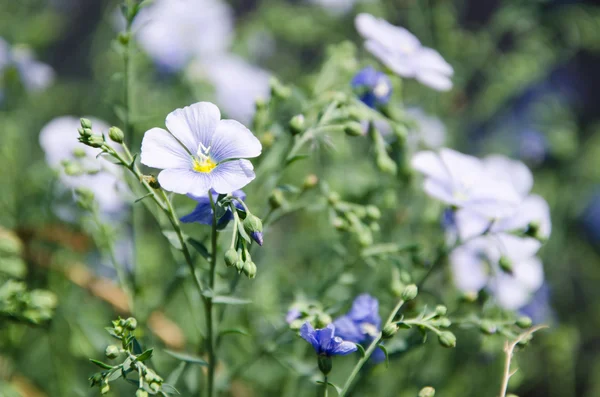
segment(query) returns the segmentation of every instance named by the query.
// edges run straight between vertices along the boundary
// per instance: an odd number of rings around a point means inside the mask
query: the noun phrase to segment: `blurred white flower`
[[[92,191],[102,213],[109,214],[115,214],[121,211],[125,206],[124,196],[126,189],[120,178],[122,171],[120,167],[96,156],[100,153],[100,149],[89,147],[78,142],[80,121],[77,117],[66,116],[53,119],[43,127],[40,133],[40,144],[45,153],[46,160],[50,167],[60,172],[60,180],[64,186],[73,189],[80,187],[86,187]],[[63,170],[62,162],[69,161],[79,165],[83,171],[92,172],[79,175],[67,175]],[[90,118],[93,124],[93,131],[107,133],[110,125],[100,120]]]
[[[416,124],[416,128],[410,130],[408,139],[411,146],[415,148],[422,145],[428,148],[435,149],[442,147],[446,140],[446,129],[444,124],[436,117],[428,115],[420,108],[406,108],[405,112]]]
[[[266,71],[247,62],[243,58],[229,54],[209,59],[205,61],[199,60],[192,62],[187,70],[186,74],[191,81],[208,81],[215,89],[216,102],[224,111],[227,116],[246,124],[250,123],[255,112],[255,102],[257,98],[267,99],[270,94],[270,87],[269,82],[271,75]]]
[[[458,289],[466,293],[477,292],[485,288],[492,294],[501,307],[511,310],[517,309],[528,303],[534,292],[542,286],[544,278],[542,262],[535,256],[535,247],[528,247],[517,241],[517,237],[509,235],[500,236],[484,236],[473,239],[453,250],[449,257],[454,281]],[[500,258],[510,263],[511,273],[506,272],[499,267]]]
[[[225,52],[231,44],[234,26],[233,13],[230,7],[224,2],[220,0],[155,0],[150,6],[143,8],[134,23],[134,28],[138,42],[155,62],[169,70],[173,71],[180,70],[192,59],[197,57],[204,58]]]
[[[513,214],[522,198],[511,184],[503,180],[498,180],[491,178],[482,161],[475,157],[463,154],[447,148],[441,148],[438,153],[431,151],[416,152],[411,161],[413,168],[425,175],[424,188],[427,194],[457,208],[467,208],[471,211],[488,219],[495,219]]]
[[[452,66],[446,62],[438,52],[430,48],[422,46],[419,40],[406,29],[392,25],[384,20],[362,12],[355,18],[355,25],[359,33],[366,39],[365,46],[367,50],[398,75],[409,78],[414,78],[423,84],[440,91],[446,91],[452,88],[451,76],[454,72]]]
[[[336,14],[343,14],[349,12],[357,2],[361,0],[308,0],[312,3],[319,5],[324,8]]]
[[[48,65],[36,60],[32,51],[25,46],[19,45],[11,47],[5,40],[0,37],[0,76],[4,71],[4,69],[12,67],[16,68],[22,83],[27,91],[40,91],[48,87],[55,80],[55,71]]]

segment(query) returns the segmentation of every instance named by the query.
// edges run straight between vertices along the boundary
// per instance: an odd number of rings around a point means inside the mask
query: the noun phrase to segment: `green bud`
[[[120,335],[122,335],[123,331],[123,328],[120,326],[115,326],[114,329],[115,334]]]
[[[340,195],[336,192],[332,192],[328,195],[327,199],[330,204],[333,205],[337,204],[340,200]]]
[[[320,328],[324,328],[333,321],[330,315],[326,313],[321,313],[317,315],[315,322],[315,327]]]
[[[415,284],[411,284],[407,286],[406,286],[403,291],[401,296],[404,301],[409,301],[415,299],[418,293],[418,288]]]
[[[436,323],[440,328],[447,328],[451,326],[451,320],[445,317],[444,317],[437,320]]]
[[[332,368],[332,362],[331,357],[324,355],[318,355],[318,366],[320,370],[324,375],[328,375],[330,372]]]
[[[257,97],[255,101],[255,106],[257,111],[261,111],[266,109],[268,104],[268,101],[261,97]]]
[[[366,214],[369,218],[376,219],[380,219],[381,215],[381,213],[379,209],[375,206],[371,205],[367,205],[369,206],[366,206]]]
[[[91,129],[87,128],[80,128],[82,127],[78,128],[78,132],[80,136],[80,138],[86,138],[90,136],[91,136]]]
[[[125,320],[124,325],[128,330],[132,331],[136,329],[137,327],[137,321],[135,318],[131,317],[129,317],[129,318]]]
[[[83,171],[79,165],[69,161],[65,161],[61,164],[63,165],[65,174],[69,176],[75,176],[83,174]]]
[[[136,393],[135,397],[147,397],[149,396],[148,392],[142,389],[138,389],[136,392]]]
[[[84,149],[80,147],[78,147],[73,150],[73,156],[77,158],[83,158],[87,156],[87,155]]]
[[[317,176],[314,174],[308,174],[304,180],[303,184],[303,188],[306,190],[314,188],[318,184],[319,180]]]
[[[303,132],[305,128],[305,119],[304,115],[300,114],[293,116],[289,123],[290,130],[293,136]]]
[[[280,189],[275,189],[273,191],[269,197],[269,203],[272,208],[275,209],[279,208],[284,204],[285,200],[283,193]]]
[[[120,144],[123,143],[124,139],[124,134],[122,130],[117,127],[114,126],[109,129],[109,138],[113,141]]]
[[[399,143],[403,145],[406,140],[408,136],[408,132],[405,126],[393,123],[392,127],[393,133],[396,137],[398,139],[398,143]]]
[[[361,136],[365,134],[365,132],[361,124],[355,121],[351,121],[353,122],[349,122],[344,125],[344,132],[349,136]]]
[[[382,333],[382,338],[385,339],[389,339],[393,337],[398,331],[398,325],[394,323],[389,323],[383,328]]]
[[[381,154],[377,156],[376,161],[377,166],[382,172],[390,174],[395,175],[397,171],[397,166],[396,164],[389,156]]]
[[[90,387],[92,387],[101,383],[103,379],[103,377],[101,373],[97,373],[87,379],[90,381]]]
[[[368,229],[362,229],[358,234],[358,242],[359,242],[361,246],[366,247],[372,244],[373,242],[373,237],[371,231]]]
[[[438,336],[439,343],[444,347],[450,348],[454,348],[456,345],[456,338],[454,334],[452,332],[448,331],[442,331]]]
[[[465,292],[462,296],[461,298],[466,302],[472,303],[476,301],[478,297],[478,293],[477,291],[474,291],[470,292]]]
[[[89,119],[85,118],[81,118],[80,121],[81,128],[87,129],[91,129],[92,127],[92,123]]]
[[[532,326],[532,320],[530,317],[526,316],[522,316],[517,319],[515,324],[519,327],[525,329],[526,329]]]
[[[282,99],[286,99],[290,97],[292,93],[291,88],[288,87],[282,84],[277,78],[273,77],[270,79],[271,94],[273,97]]]
[[[486,334],[491,335],[497,332],[497,327],[495,324],[488,320],[482,320],[480,324],[479,325],[480,331]]]
[[[447,311],[447,307],[443,305],[437,305],[435,309],[435,315],[438,316],[442,316],[446,315]]]
[[[101,394],[103,395],[107,394],[110,390],[110,387],[108,382],[106,380],[105,383],[103,383],[100,389]]]
[[[433,387],[429,387],[429,386],[421,389],[418,394],[418,397],[434,397],[435,393],[435,389]]]
[[[251,261],[246,261],[248,262],[245,262],[242,269],[244,273],[245,274],[251,279],[255,278],[257,272],[257,268],[255,263]]]
[[[151,390],[156,393],[157,392],[158,392],[160,388],[160,384],[155,382],[153,382],[149,384]]]
[[[105,350],[105,354],[107,358],[112,359],[113,359],[119,356],[120,352],[119,348],[117,346],[113,345],[109,345]]]
[[[367,119],[368,118],[368,114],[358,107],[354,106],[346,107],[346,111],[348,116],[351,120],[359,122]]]
[[[530,341],[531,341],[533,337],[531,334],[521,339],[517,344],[517,346],[522,347],[523,347],[527,346]]]
[[[86,145],[91,147],[98,148],[102,147],[104,143],[104,138],[100,135],[91,135],[91,130],[89,130],[89,136],[88,134],[80,136],[80,142],[84,143]],[[85,128],[84,131],[86,130]]]
[[[126,45],[128,44],[130,40],[130,36],[128,33],[124,32],[120,32],[118,36],[118,40],[122,45]]]
[[[372,232],[376,233],[380,231],[380,225],[376,222],[372,222],[369,224],[369,228]]]
[[[303,319],[295,319],[297,320],[293,320],[290,324],[290,329],[298,331],[306,321]]]
[[[502,256],[499,261],[499,265],[502,271],[511,274],[513,273],[513,268],[512,263],[507,257],[503,256]]]
[[[228,267],[235,266],[239,259],[239,256],[236,250],[232,248],[229,248],[225,253],[225,262]]]
[[[243,223],[243,224],[245,231],[249,234],[251,234],[255,232],[262,232],[263,230],[262,222],[259,218],[254,215],[250,213],[248,213]]]
[[[347,223],[345,222],[343,218],[337,217],[336,217],[332,219],[332,226],[337,230],[342,231],[347,229],[348,227]]]

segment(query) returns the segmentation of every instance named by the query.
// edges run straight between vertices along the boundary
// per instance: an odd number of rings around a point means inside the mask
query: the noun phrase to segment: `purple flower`
[[[295,308],[292,308],[287,312],[286,317],[286,321],[289,325],[290,324],[295,320],[299,319],[301,316],[301,312],[299,309]]]
[[[360,100],[372,109],[378,105],[383,105],[388,103],[392,93],[392,87],[391,82],[387,75],[369,66],[358,72],[353,78],[350,85],[356,90]]]
[[[356,344],[351,342],[345,341],[340,337],[335,335],[335,326],[332,324],[327,325],[327,327],[322,329],[314,329],[309,322],[305,322],[300,329],[300,336],[312,345],[318,355],[323,356],[346,355],[357,350]]]
[[[196,222],[198,223],[208,225],[212,225],[213,216],[213,212],[209,197],[207,196],[200,196],[200,197],[189,194],[187,195],[199,203],[191,213],[180,218],[181,222],[188,223]],[[218,220],[217,225],[220,228],[225,227],[229,221],[233,219],[233,215],[230,208],[228,207],[224,215]],[[242,190],[236,190],[232,192],[233,196],[245,201],[246,195]],[[219,195],[214,190],[211,190],[212,199],[215,203]],[[234,201],[234,204],[239,210],[244,209],[239,202]]]

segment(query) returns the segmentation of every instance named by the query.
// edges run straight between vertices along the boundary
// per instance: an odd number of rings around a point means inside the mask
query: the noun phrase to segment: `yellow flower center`
[[[193,163],[193,170],[197,172],[204,173],[208,173],[212,171],[216,166],[217,165],[211,158],[207,156],[207,157],[200,159],[194,158]]]
[[[206,147],[201,143],[197,152],[197,157],[194,157],[193,162],[193,170],[197,172],[204,173],[208,173],[212,171],[217,165],[211,158],[209,155],[210,147]]]

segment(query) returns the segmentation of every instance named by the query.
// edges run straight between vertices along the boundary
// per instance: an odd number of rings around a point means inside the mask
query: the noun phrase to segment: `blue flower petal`
[[[318,334],[309,322],[305,322],[300,329],[300,336],[312,345],[318,355],[320,352],[320,345],[318,339]]]
[[[335,337],[334,342],[335,346],[330,350],[329,355],[346,355],[354,352],[358,349],[355,343],[346,341],[344,341],[339,337]]]

